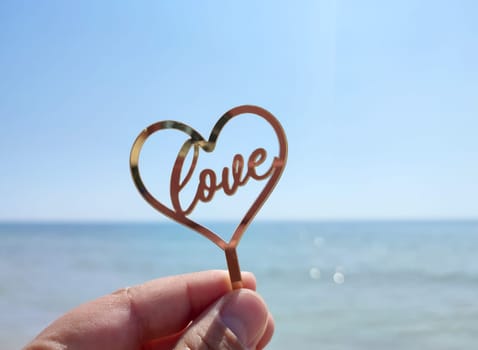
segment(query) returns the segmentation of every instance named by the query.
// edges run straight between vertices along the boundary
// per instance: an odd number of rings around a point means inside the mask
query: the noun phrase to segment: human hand
[[[133,287],[123,289],[77,307],[54,322],[36,337],[24,350],[72,350],[81,349],[148,350],[185,349],[193,350],[254,349],[262,349],[271,339],[274,329],[274,322],[264,302],[255,291],[255,277],[249,273],[242,273],[244,289],[231,291],[228,275],[226,271],[206,271],[158,279]]]

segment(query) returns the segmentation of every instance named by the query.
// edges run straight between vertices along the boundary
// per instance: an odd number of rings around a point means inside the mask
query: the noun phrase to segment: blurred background
[[[219,117],[235,105],[254,104],[266,108],[280,120],[289,140],[289,160],[281,181],[240,244],[239,257],[244,268],[257,273],[259,288],[276,317],[277,329],[270,349],[314,347],[327,349],[476,348],[478,307],[472,294],[478,286],[478,201],[478,116],[478,5],[473,1],[324,1],[200,2],[106,1],[73,3],[53,1],[1,1],[0,7],[0,280],[0,343],[4,349],[17,349],[58,316],[79,303],[127,285],[162,276],[196,270],[225,267],[223,255],[216,247],[156,212],[138,194],[129,174],[129,151],[136,136],[144,127],[163,119],[182,120],[206,136]],[[194,217],[228,236],[251,199],[237,196]],[[266,140],[266,149],[277,147],[259,127],[243,125],[238,129],[239,143]],[[230,166],[229,153],[217,156],[217,167]]]

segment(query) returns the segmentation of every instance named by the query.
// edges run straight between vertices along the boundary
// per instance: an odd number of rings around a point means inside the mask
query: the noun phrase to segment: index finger
[[[40,347],[63,346],[73,349],[125,349],[138,348],[145,343],[176,334],[182,330],[205,309],[219,298],[232,290],[227,271],[206,271],[157,279],[134,287],[125,288],[80,306],[54,322],[35,338],[27,349],[35,349]],[[242,273],[244,287],[255,290],[256,285],[254,276],[250,273]]]
[[[123,301],[128,303],[133,317],[140,326],[140,332],[139,337],[142,342],[153,340],[174,334],[182,330],[206,308],[223,295],[231,291],[231,287],[227,271],[220,271],[214,270],[169,277],[155,280],[127,289],[128,298]],[[246,272],[242,274],[244,287],[255,290],[256,284],[254,276]]]

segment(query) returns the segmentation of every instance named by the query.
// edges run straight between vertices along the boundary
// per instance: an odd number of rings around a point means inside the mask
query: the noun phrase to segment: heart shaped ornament
[[[242,287],[241,274],[237,256],[236,249],[245,231],[276,185],[285,167],[287,158],[287,139],[281,124],[270,112],[258,106],[245,105],[234,108],[225,113],[216,123],[208,139],[203,138],[201,134],[188,125],[175,121],[168,120],[155,123],[143,130],[138,136],[133,144],[130,156],[130,167],[134,183],[145,200],[158,211],[170,218],[188,227],[212,241],[225,252],[231,283],[234,289]],[[246,158],[240,154],[235,154],[233,158],[231,168],[224,168],[219,176],[212,169],[206,168],[196,172],[197,161],[201,151],[213,152],[222,129],[231,120],[247,114],[256,116],[265,120],[272,128],[277,138],[278,146],[278,154],[268,158],[265,148],[257,148]],[[171,205],[168,206],[151,194],[146,187],[140,175],[139,166],[140,153],[145,142],[153,133],[168,129],[174,129],[185,134],[186,139],[180,148],[175,161],[171,170],[169,192]],[[257,197],[246,211],[228,242],[205,226],[193,220],[189,217],[199,202],[207,203],[211,201],[217,191],[223,191],[226,195],[231,196],[241,187],[245,186],[251,179],[264,184]],[[195,173],[198,178],[197,186],[192,200],[189,205],[183,206],[180,199],[180,192],[185,189]],[[188,157],[192,159],[189,167],[183,175],[184,160]],[[269,164],[269,168],[263,168]]]

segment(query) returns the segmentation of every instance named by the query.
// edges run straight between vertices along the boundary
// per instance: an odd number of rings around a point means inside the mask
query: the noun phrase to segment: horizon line
[[[275,222],[284,223],[337,223],[384,222],[478,222],[478,217],[443,217],[439,218],[425,217],[409,217],[395,218],[392,217],[388,218],[318,218],[314,219],[310,218],[268,219],[257,219],[250,223],[271,223]],[[151,219],[63,219],[0,219],[0,224],[176,224],[183,225],[173,220],[169,220],[162,218],[157,220]],[[201,221],[205,223],[234,223],[238,220],[230,219],[202,219]]]

